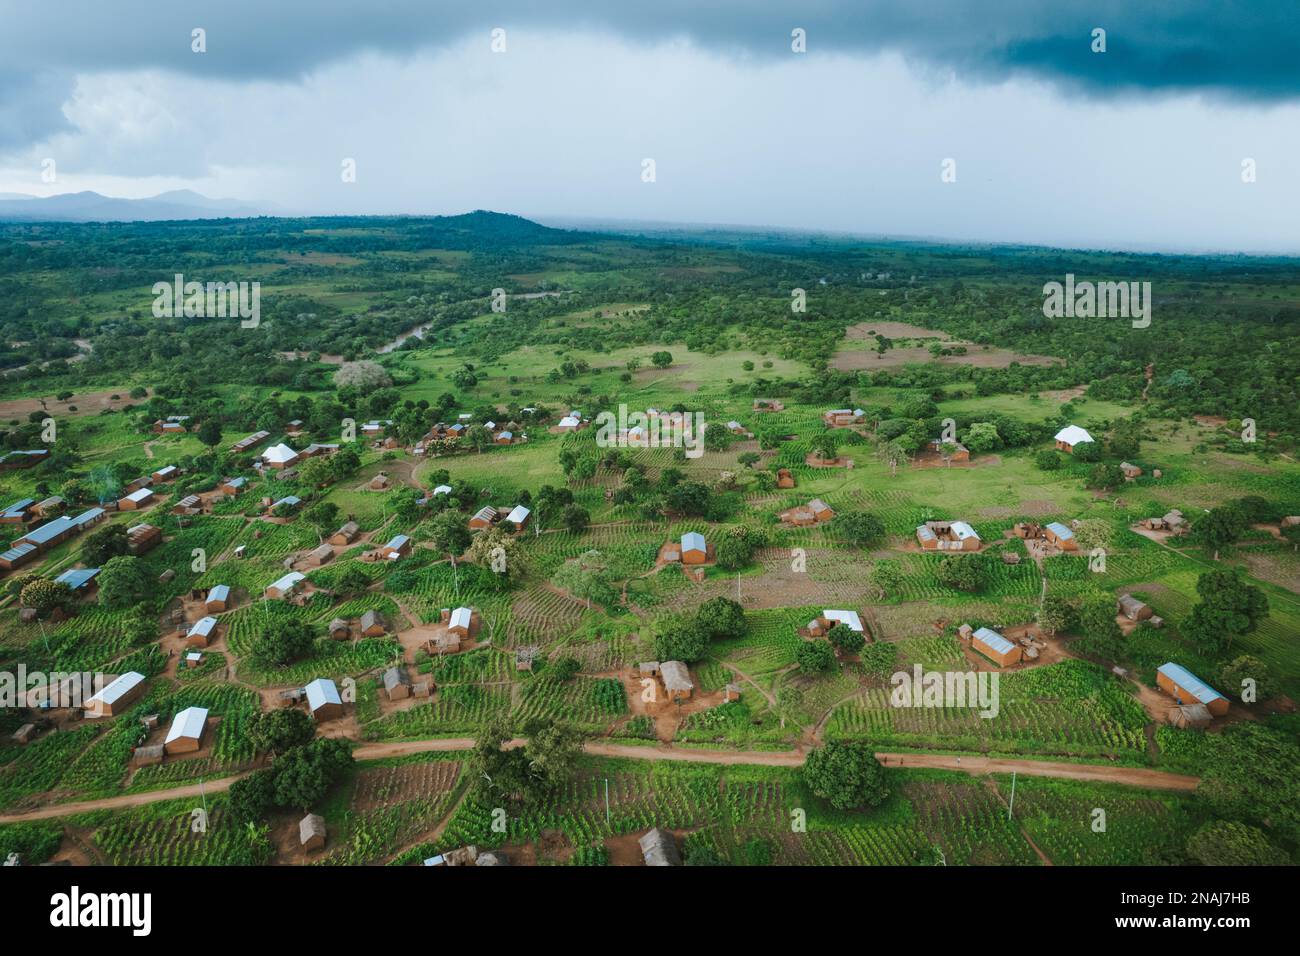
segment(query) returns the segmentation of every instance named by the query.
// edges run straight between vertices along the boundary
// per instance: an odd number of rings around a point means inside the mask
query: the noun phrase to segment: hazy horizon
[[[469,10],[397,0],[378,11],[232,2],[215,11],[185,11],[151,0],[132,0],[110,11],[86,0],[70,0],[58,15],[38,7],[12,10],[0,41],[0,192],[45,195],[86,190],[134,199],[176,189],[277,205],[303,215],[440,215],[487,208],[539,220],[648,221],[1066,248],[1281,254],[1300,252],[1300,181],[1289,173],[1300,150],[1300,79],[1289,58],[1300,28],[1288,6],[1259,3],[1246,17],[1199,0],[1159,12],[1117,2],[1024,2],[1004,10],[973,11],[956,3],[827,3],[808,13],[771,4],[660,4],[654,13],[571,0],[546,7],[500,1]],[[1094,52],[1096,29],[1105,30],[1106,52]],[[645,160],[654,160],[654,181],[644,181]]]

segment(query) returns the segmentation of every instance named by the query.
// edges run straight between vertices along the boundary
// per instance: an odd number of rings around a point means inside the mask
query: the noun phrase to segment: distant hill
[[[111,197],[91,191],[61,194],[49,197],[24,197],[18,194],[0,194],[0,221],[80,222],[101,221],[119,221],[124,222],[256,217],[275,214],[272,204],[233,199],[213,199],[189,190],[177,190],[142,199]]]

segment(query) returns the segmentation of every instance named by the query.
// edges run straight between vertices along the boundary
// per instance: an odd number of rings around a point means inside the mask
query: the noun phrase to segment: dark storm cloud
[[[482,30],[486,49],[489,29],[607,30],[632,41],[655,42],[683,36],[723,54],[758,60],[790,55],[790,31],[797,26],[807,30],[809,54],[899,52],[921,68],[952,69],[961,79],[994,82],[1014,76],[1039,77],[1070,89],[1096,95],[1196,91],[1247,101],[1272,101],[1300,96],[1300,75],[1295,60],[1300,41],[1300,3],[1206,0],[1166,3],[1125,0],[1009,0],[999,3],[959,3],[948,0],[875,0],[772,3],[732,0],[492,0],[450,3],[437,0],[223,0],[219,3],[178,3],[171,0],[66,0],[18,5],[15,0],[0,0],[0,142],[14,145],[62,125],[52,94],[67,88],[74,73],[161,68],[222,80],[289,79],[359,52],[405,54],[462,40],[468,34]],[[1100,56],[1089,49],[1094,26],[1106,29],[1108,51]],[[207,53],[191,53],[191,29],[207,30]]]

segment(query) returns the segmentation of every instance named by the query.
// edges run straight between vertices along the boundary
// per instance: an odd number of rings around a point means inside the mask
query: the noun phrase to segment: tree
[[[312,718],[301,710],[283,708],[259,713],[246,733],[258,752],[281,754],[293,748],[307,744],[315,737],[315,727]]]
[[[274,772],[270,767],[255,770],[246,776],[235,781],[228,790],[226,801],[227,810],[236,822],[243,823],[255,822],[264,819],[274,807],[276,797]]]
[[[974,422],[967,428],[963,442],[972,453],[985,453],[1000,447],[1003,443],[995,424],[988,422]]]
[[[302,514],[302,520],[315,528],[322,537],[337,527],[339,515],[339,508],[334,502],[320,501],[305,509]]]
[[[223,438],[221,423],[216,417],[206,419],[200,424],[196,434],[200,441],[211,449],[220,444]]]
[[[1231,821],[1214,821],[1204,825],[1189,838],[1187,845],[1188,853],[1201,864],[1207,866],[1283,866],[1290,863],[1290,859],[1284,851],[1272,845],[1264,832],[1250,825]]]
[[[1240,509],[1233,505],[1222,505],[1211,509],[1195,521],[1192,528],[1192,537],[1194,541],[1213,550],[1214,559],[1218,560],[1220,551],[1232,545],[1246,529],[1245,517]]]
[[[1207,654],[1222,653],[1230,648],[1233,640],[1256,629],[1260,620],[1267,616],[1269,608],[1267,596],[1258,587],[1246,583],[1239,567],[1206,572],[1198,577],[1196,588],[1201,599],[1180,626],[1181,633]]]
[[[575,657],[571,655],[564,655],[548,663],[545,672],[546,676],[557,682],[567,683],[577,676],[581,670],[581,662]]]
[[[718,566],[725,570],[734,571],[749,565],[756,549],[760,544],[761,536],[746,526],[738,525],[726,529],[718,539],[715,546],[715,559]]]
[[[312,625],[305,621],[281,613],[274,616],[252,640],[252,655],[264,665],[283,667],[307,655],[313,650],[316,634]]]
[[[516,582],[524,576],[527,566],[519,539],[498,526],[479,533],[473,539],[466,554],[470,561],[493,572],[499,586],[507,586]]]
[[[394,511],[401,520],[409,524],[417,521],[424,515],[424,507],[419,503],[422,495],[418,488],[404,487],[399,489],[392,497]]]
[[[1074,607],[1071,601],[1063,597],[1055,596],[1049,596],[1044,599],[1037,615],[1037,622],[1043,631],[1053,636],[1070,629],[1076,620]]]
[[[886,530],[882,521],[872,513],[851,511],[837,515],[831,527],[837,537],[854,547],[867,548],[879,543],[885,536]]]
[[[1094,441],[1092,442],[1084,442],[1074,445],[1071,452],[1072,457],[1077,461],[1088,463],[1094,463],[1100,461],[1102,454],[1102,448],[1100,443]]]
[[[679,660],[688,663],[700,660],[707,651],[708,637],[697,625],[697,616],[690,614],[670,614],[660,618],[654,625],[654,644],[656,656],[661,660]]]
[[[898,594],[901,590],[904,579],[900,563],[895,559],[883,559],[876,562],[868,573],[868,580],[872,590],[878,597],[883,598]]]
[[[552,578],[553,585],[586,602],[589,608],[596,604],[611,608],[618,602],[618,593],[609,581],[598,551],[589,551],[575,560],[564,562]]]
[[[1083,599],[1077,617],[1079,628],[1088,640],[1088,646],[1104,659],[1115,660],[1119,658],[1123,649],[1123,634],[1116,620],[1116,610],[1114,598],[1105,594],[1093,594]]]
[[[333,589],[338,596],[346,598],[354,597],[368,590],[371,583],[370,579],[366,572],[356,563],[348,563],[338,575],[334,582]]]
[[[386,370],[376,362],[368,360],[343,363],[334,374],[333,381],[337,388],[354,388],[363,395],[380,388],[390,386],[392,381]]]
[[[20,604],[24,607],[35,609],[39,617],[44,617],[55,609],[70,607],[73,601],[73,594],[66,584],[42,578],[36,578],[25,585],[20,592]]]
[[[563,517],[563,524],[570,533],[577,535],[585,531],[590,523],[590,514],[586,509],[576,505],[570,505],[564,508]]]
[[[1061,458],[1054,449],[1043,449],[1034,454],[1034,459],[1035,464],[1040,470],[1047,471],[1052,471],[1059,470],[1061,466]]]
[[[976,553],[944,556],[940,561],[935,572],[937,581],[945,587],[973,593],[981,591],[986,586],[989,575],[988,559],[985,555]]]
[[[353,762],[350,743],[340,738],[322,738],[287,751],[276,758],[273,764],[275,802],[280,807],[306,811],[319,802]]]
[[[1225,665],[1220,672],[1220,681],[1226,694],[1236,697],[1246,703],[1252,703],[1267,700],[1277,695],[1280,691],[1280,686],[1267,666],[1262,660],[1250,655],[1241,655]],[[1253,696],[1251,700],[1245,700],[1247,688],[1253,689]]]
[[[757,452],[750,451],[744,452],[737,456],[738,463],[742,466],[750,468],[761,460],[761,456]]]
[[[651,363],[657,368],[664,369],[672,365],[673,357],[669,351],[656,351],[651,356]]]
[[[813,438],[812,449],[817,458],[822,461],[833,461],[837,459],[838,455],[839,440],[837,435],[831,431],[824,431]]]
[[[528,802],[539,802],[546,796],[562,790],[574,777],[579,759],[582,755],[585,736],[580,730],[564,722],[545,720],[538,720],[525,727],[526,741],[524,748],[528,774],[524,800]]]
[[[826,800],[837,810],[848,810],[879,806],[889,795],[885,771],[876,760],[873,752],[866,744],[830,742],[810,752],[802,770],[803,778],[814,794]]]
[[[299,468],[299,481],[311,487],[323,487],[336,480],[336,471],[332,458],[320,457],[313,457],[304,462]]]
[[[1118,465],[1114,463],[1097,463],[1090,470],[1085,483],[1087,487],[1097,490],[1107,491],[1116,488],[1124,482],[1124,476]]]
[[[480,455],[484,448],[491,446],[494,440],[491,432],[481,424],[474,424],[466,428],[460,442],[474,448]]]
[[[838,623],[828,632],[828,639],[835,648],[841,652],[851,654],[857,654],[865,645],[865,639],[864,635],[842,623]]]
[[[430,527],[430,537],[437,550],[452,557],[462,554],[470,546],[471,536],[463,516],[457,512],[448,510],[434,518]]]
[[[1300,778],[1300,748],[1293,735],[1253,720],[1227,726],[1220,734],[1206,736],[1207,751],[1199,793],[1208,799],[1217,816],[1242,820],[1280,834],[1285,842],[1294,844],[1300,835],[1300,791],[1293,783]]]
[[[743,638],[749,630],[742,606],[735,601],[724,597],[716,597],[703,602],[696,611],[697,626],[708,642]]]
[[[146,600],[153,591],[152,584],[139,558],[127,555],[110,558],[103,566],[97,578],[101,605],[110,610],[118,610],[127,608]]]
[[[811,674],[826,671],[832,668],[835,663],[835,655],[833,647],[828,641],[818,640],[802,641],[796,650],[795,658],[800,670]]]
[[[103,527],[93,532],[85,538],[82,547],[82,559],[89,567],[101,567],[112,558],[127,554],[129,549],[129,543],[125,524],[116,524]]]

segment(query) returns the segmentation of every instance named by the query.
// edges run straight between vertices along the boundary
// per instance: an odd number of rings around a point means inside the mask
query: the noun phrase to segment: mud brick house
[[[1072,530],[1060,522],[1052,522],[1043,527],[1043,537],[1048,541],[1064,551],[1078,551],[1078,543]]]
[[[981,546],[981,540],[969,523],[962,521],[929,521],[915,529],[919,544],[925,550],[960,551],[978,551]]]
[[[1022,655],[1022,648],[995,631],[986,627],[981,627],[975,631],[971,638],[971,646],[984,656],[1003,667],[1020,662]]]
[[[202,707],[192,706],[181,711],[175,716],[164,741],[164,750],[169,755],[173,754],[194,752],[200,749],[208,717],[208,710]]]
[[[1213,716],[1221,716],[1227,713],[1229,706],[1228,699],[1182,666],[1172,662],[1168,662],[1157,668],[1157,684],[1159,688],[1169,694],[1180,704],[1202,704]]]
[[[1081,444],[1090,443],[1095,441],[1087,430],[1075,425],[1068,425],[1057,432],[1054,438],[1056,448],[1067,453],[1073,453],[1074,448]]]
[[[305,692],[308,708],[313,718],[319,721],[337,718],[343,715],[344,710],[342,701],[334,681],[322,678],[318,678],[306,685]]]
[[[142,673],[131,671],[119,676],[107,684],[85,701],[85,713],[87,717],[109,717],[121,714],[140,697],[145,688],[145,678]]]

